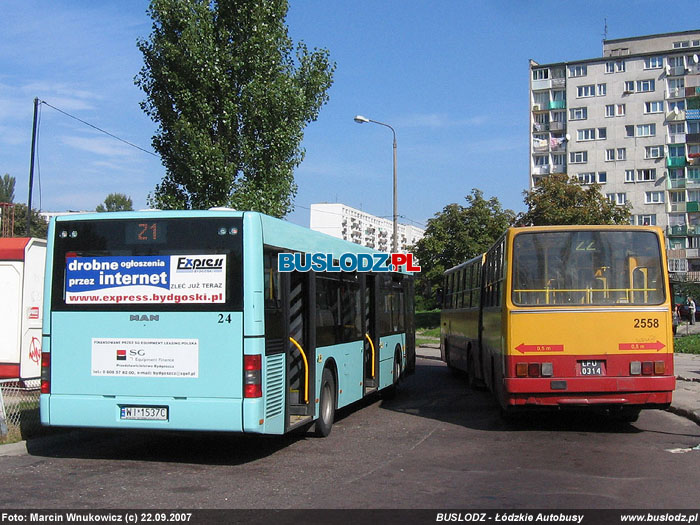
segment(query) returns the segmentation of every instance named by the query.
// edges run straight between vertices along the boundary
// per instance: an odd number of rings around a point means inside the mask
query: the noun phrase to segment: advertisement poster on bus
[[[210,254],[206,255],[139,256],[71,257],[66,258],[66,270],[65,287],[67,304],[179,304],[224,303],[226,299],[226,254]]]

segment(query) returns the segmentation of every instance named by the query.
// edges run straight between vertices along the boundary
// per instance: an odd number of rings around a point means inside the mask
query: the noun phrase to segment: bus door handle
[[[298,349],[302,357],[304,363],[305,371],[305,375],[304,396],[305,404],[308,404],[308,384],[309,368],[307,359],[305,353],[302,348],[300,344],[293,338],[289,337],[290,342]]]
[[[370,345],[371,351],[371,361],[372,365],[371,370],[371,377],[374,378],[375,376],[375,347],[371,338],[367,332],[365,336],[368,341]]]

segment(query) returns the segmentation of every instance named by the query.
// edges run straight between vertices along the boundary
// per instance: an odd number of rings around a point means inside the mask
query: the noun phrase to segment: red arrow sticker
[[[652,343],[619,343],[619,350],[631,350],[635,351],[640,350],[656,350],[657,352],[666,347],[662,342],[658,341]]]
[[[523,343],[516,347],[516,351],[517,350],[522,353],[531,352],[557,352],[564,351],[564,345],[526,345]]]

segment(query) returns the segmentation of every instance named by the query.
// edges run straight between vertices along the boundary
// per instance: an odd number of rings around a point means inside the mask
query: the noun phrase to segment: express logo
[[[224,258],[213,258],[191,257],[178,257],[177,266],[177,271],[215,270],[213,271],[219,271],[223,269],[224,262]]]

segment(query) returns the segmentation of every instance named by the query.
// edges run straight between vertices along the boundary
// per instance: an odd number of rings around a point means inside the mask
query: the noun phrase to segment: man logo
[[[147,315],[143,314],[145,315],[130,315],[130,321],[143,322],[159,321],[159,315]]]

